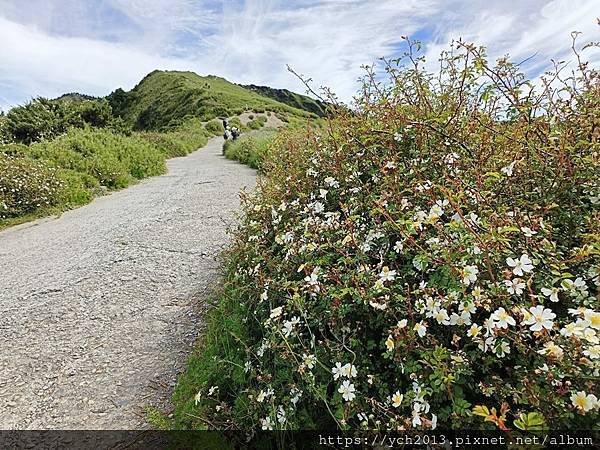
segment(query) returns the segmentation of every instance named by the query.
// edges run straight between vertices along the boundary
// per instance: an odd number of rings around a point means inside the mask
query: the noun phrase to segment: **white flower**
[[[424,337],[427,331],[427,327],[426,326],[423,322],[418,322],[420,323],[416,323],[413,329],[415,330],[420,337]]]
[[[331,177],[326,177],[324,180],[327,186],[334,188],[338,188],[339,187],[339,183],[335,178]]]
[[[392,351],[394,349],[395,345],[394,341],[391,336],[388,336],[387,340],[385,342],[386,347],[388,351]]]
[[[541,290],[543,295],[547,297],[553,302],[558,302],[559,300],[558,296],[559,288],[555,287],[551,287],[553,288],[542,288]]]
[[[201,400],[201,391],[197,392],[197,393],[194,398],[195,405],[197,406],[198,404]]]
[[[348,363],[342,368],[343,372],[343,375],[348,378],[353,378],[357,376],[357,372],[356,367],[352,364]]]
[[[509,344],[505,341],[501,341],[494,349],[495,354],[499,357],[503,357],[507,354],[510,353],[510,348]]]
[[[437,416],[436,414],[432,414],[431,423],[431,429],[433,430],[437,428]]]
[[[332,371],[334,380],[336,380],[342,376],[343,375],[344,367],[340,362],[336,362],[336,366],[332,368]]]
[[[560,330],[560,334],[563,336],[568,337],[578,334],[578,328],[575,323],[568,323]]]
[[[266,301],[268,298],[268,294],[266,290],[261,294],[260,299],[262,301]]]
[[[263,390],[261,390],[257,396],[256,399],[257,402],[262,403],[267,396],[267,393]]]
[[[293,330],[295,323],[296,325],[299,321],[300,320],[296,317],[292,318],[292,320],[286,321],[283,323],[282,332],[284,336],[285,337],[289,337]]]
[[[413,407],[412,416],[412,427],[416,427],[422,424],[422,421],[420,415],[421,406],[420,403],[414,403]]]
[[[399,321],[398,322],[396,326],[400,329],[404,328],[406,327],[408,323],[407,319],[403,319]]]
[[[513,268],[512,270],[514,274],[519,276],[523,276],[525,271],[527,273],[532,272],[534,267],[532,262],[527,254],[522,254],[520,258],[516,260],[509,256],[506,260],[507,265]]]
[[[403,400],[404,396],[398,391],[396,391],[392,397],[392,406],[395,406],[393,407],[398,408],[401,404]]]
[[[585,355],[591,359],[599,359],[600,357],[600,345],[596,344],[589,347],[585,350],[583,352],[584,356]]]
[[[280,424],[284,424],[285,423],[287,419],[286,417],[286,413],[282,405],[280,405],[277,412],[277,420]]]
[[[490,317],[493,322],[495,327],[500,328],[504,328],[504,329],[508,328],[508,325],[515,326],[516,322],[513,317],[510,316],[503,307],[499,307]]]
[[[270,418],[271,417],[267,417],[263,419],[261,419],[261,426],[262,430],[273,430],[273,424]]]
[[[369,301],[370,306],[378,310],[386,310],[387,308],[387,303],[383,302],[377,302],[373,300]],[[375,289],[379,291],[383,288],[383,283],[379,280],[378,280],[375,285]]]
[[[521,295],[526,285],[525,284],[520,278],[516,278],[512,280],[504,280],[504,283],[509,294]]]
[[[355,388],[353,384],[348,380],[345,380],[340,387],[339,386],[338,392],[342,394],[343,399],[346,401],[352,401],[356,396],[354,392],[355,392]]]
[[[541,305],[529,308],[530,316],[522,322],[525,325],[530,325],[530,331],[540,331],[544,328],[550,330],[553,326],[553,320],[556,316],[550,309],[545,308]]]
[[[381,271],[379,275],[379,280],[380,278],[381,282],[392,281],[394,280],[396,275],[396,271],[394,270],[389,270],[389,266],[384,266]]]
[[[573,406],[580,410],[584,412],[589,411],[597,406],[598,400],[594,394],[587,394],[583,391],[581,391],[572,394],[570,398]]]
[[[537,351],[537,353],[544,355],[546,355],[546,354],[555,358],[560,359],[563,357],[564,353],[563,348],[551,341],[544,343],[544,348]]]
[[[462,279],[462,283],[468,286],[469,285],[477,280],[477,275],[479,272],[478,268],[474,265],[466,265],[462,270],[461,276],[463,277]]]
[[[521,230],[526,237],[532,237],[533,235],[537,234],[537,232],[526,226],[522,227],[521,226]]]
[[[513,174],[514,167],[516,163],[516,161],[513,161],[513,162],[506,166],[502,168],[501,167],[501,172],[502,172],[508,177],[512,176]]]
[[[315,365],[316,361],[316,356],[314,355],[303,354],[303,361],[306,366],[310,369],[313,369]]]
[[[396,166],[394,162],[392,161],[388,161],[385,165],[384,167],[387,169],[392,169],[396,168]]]
[[[401,252],[403,249],[403,243],[401,241],[397,241],[394,246],[393,250],[397,253]]]
[[[393,137],[396,142],[401,142],[402,138],[402,136],[399,132],[395,132],[397,133],[394,133]]]
[[[600,330],[600,313],[590,309],[586,309],[584,312],[584,320],[588,321],[590,324],[589,326],[597,330]]]
[[[312,208],[315,213],[320,213],[324,212],[325,208],[324,209],[324,204],[319,201],[315,201],[317,202],[312,203]]]
[[[468,331],[467,330],[467,335],[472,338],[474,338],[478,336],[482,329],[482,327],[477,325],[478,324],[472,324]]]
[[[278,317],[281,316],[283,308],[284,307],[278,307],[273,309],[272,309],[270,314],[270,318],[273,319]]]
[[[449,317],[446,309],[440,308],[442,309],[437,309],[434,311],[432,316],[439,324],[448,325],[450,324],[450,319]]]

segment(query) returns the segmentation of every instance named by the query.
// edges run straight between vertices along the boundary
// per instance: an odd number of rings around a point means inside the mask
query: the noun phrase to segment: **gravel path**
[[[222,138],[213,138],[205,148],[186,157],[169,160],[167,175],[149,179],[129,188],[98,199],[86,206],[66,213],[59,218],[44,219],[0,232],[0,429],[135,429],[147,427],[144,410],[148,404],[167,407],[177,375],[182,368],[200,325],[198,309],[207,293],[218,281],[218,264],[215,258],[227,242],[226,229],[233,222],[238,205],[240,188],[254,186],[255,171],[221,157]]]

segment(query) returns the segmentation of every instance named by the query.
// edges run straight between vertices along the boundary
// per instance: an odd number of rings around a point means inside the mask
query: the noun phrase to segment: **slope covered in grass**
[[[199,118],[205,122],[220,116],[233,116],[248,110],[263,111],[268,110],[278,112],[285,116],[310,117],[312,113],[287,105],[216,76],[200,76],[192,72],[162,71],[157,70],[146,76],[133,90],[128,92],[118,89],[107,97],[115,114],[120,116],[136,130],[162,130],[176,126],[190,118]]]
[[[313,98],[290,91],[286,89],[278,89],[267,86],[260,86],[250,84],[252,85],[243,85],[244,88],[249,89],[262,95],[293,107],[311,112],[321,117],[325,117],[326,104]]]

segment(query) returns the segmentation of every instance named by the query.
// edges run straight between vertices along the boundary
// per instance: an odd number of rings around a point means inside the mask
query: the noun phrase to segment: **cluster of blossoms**
[[[268,164],[269,174],[256,194],[246,197],[246,219],[237,235],[235,282],[247,300],[242,303],[254,341],[246,341],[247,384],[236,395],[252,395],[244,426],[325,427],[384,429],[497,426],[504,429],[522,426],[517,418],[531,413],[552,427],[590,427],[599,417],[598,395],[600,320],[598,296],[600,282],[598,186],[594,184],[598,150],[591,145],[578,149],[576,157],[565,151],[584,138],[592,125],[583,119],[566,134],[552,125],[558,119],[545,122],[548,139],[532,142],[526,125],[482,123],[484,104],[474,118],[470,109],[458,110],[454,128],[436,132],[419,112],[398,107],[403,99],[363,99],[361,114],[338,118],[329,137],[286,135]],[[255,392],[269,392],[269,403],[259,402]],[[292,389],[303,392],[301,400],[293,402]],[[278,422],[279,411],[285,411],[286,423]],[[402,88],[388,94],[402,96]]]
[[[54,205],[59,201],[58,197],[63,188],[64,184],[57,175],[57,171],[47,166],[44,162],[22,157],[3,154],[0,149],[0,219],[18,216],[35,211],[40,208]]]

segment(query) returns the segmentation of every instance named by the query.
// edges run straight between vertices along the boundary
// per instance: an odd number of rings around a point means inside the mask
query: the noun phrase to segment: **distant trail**
[[[168,174],[145,180],[135,186],[97,199],[87,206],[65,213],[59,218],[44,219],[0,232],[0,429],[133,429],[147,427],[144,406],[150,404],[165,407],[168,403],[177,374],[183,367],[200,325],[196,306],[206,298],[201,294],[218,284],[216,256],[227,242],[226,229],[232,222],[239,205],[238,191],[245,186],[252,187],[255,182],[255,171],[221,157],[222,138],[213,138],[204,149],[185,157],[168,160]]]

